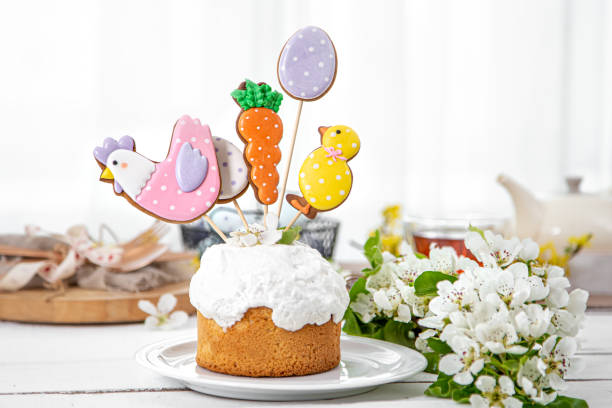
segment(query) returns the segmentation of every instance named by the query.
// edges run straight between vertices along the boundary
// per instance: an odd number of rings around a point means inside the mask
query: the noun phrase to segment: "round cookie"
[[[309,101],[319,99],[329,91],[335,79],[337,68],[337,57],[334,45],[325,31],[317,27],[309,26],[301,29],[291,36],[283,48],[279,57],[277,70],[279,82],[284,90],[295,99]]]
[[[236,199],[244,193],[248,187],[248,171],[241,151],[234,145],[230,142],[220,137],[214,137],[213,142],[219,167],[221,180],[221,190],[217,202],[221,203],[225,203]]]

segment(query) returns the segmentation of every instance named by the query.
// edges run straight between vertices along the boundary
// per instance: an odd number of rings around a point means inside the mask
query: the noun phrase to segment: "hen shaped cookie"
[[[286,196],[287,201],[295,208],[309,218],[314,218],[318,212],[327,211],[334,209],[343,203],[349,195],[352,185],[352,172],[347,162],[353,158],[360,150],[360,139],[354,130],[347,126],[338,125],[331,127],[320,127],[321,141],[322,146],[310,153],[301,166],[299,174],[299,187],[303,197],[290,194]]]
[[[208,125],[202,125],[199,120],[185,115],[176,122],[167,156],[162,162],[154,162],[136,152],[134,139],[126,135],[118,141],[111,138],[105,139],[104,144],[94,149],[94,157],[103,170],[99,180],[114,183],[115,194],[124,196],[128,201],[142,211],[162,220],[175,223],[186,223],[200,218],[213,206],[219,195],[221,183],[215,150],[210,130]]]

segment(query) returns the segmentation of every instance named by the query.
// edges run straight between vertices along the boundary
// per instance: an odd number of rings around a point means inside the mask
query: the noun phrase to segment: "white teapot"
[[[531,192],[508,176],[502,174],[496,179],[510,194],[515,207],[514,228],[514,235],[524,238],[531,237],[541,245],[552,242],[560,252],[567,246],[568,238],[572,236],[581,236],[588,233],[593,234],[590,247],[585,250],[595,251],[601,253],[612,253],[612,197],[611,193],[593,194],[580,193],[578,188],[581,179],[567,179],[571,192],[546,199],[538,199]]]

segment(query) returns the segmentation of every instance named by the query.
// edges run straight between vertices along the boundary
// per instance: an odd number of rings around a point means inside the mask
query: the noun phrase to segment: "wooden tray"
[[[67,288],[63,294],[49,290],[41,289],[24,290],[8,293],[0,293],[0,320],[45,323],[69,323],[73,324],[135,322],[142,321],[148,316],[137,307],[138,300],[149,300],[156,305],[160,296],[166,293],[171,293],[178,298],[175,310],[182,310],[190,314],[196,313],[189,300],[189,281],[185,281],[160,287],[153,290],[137,293],[91,290],[74,287]]]

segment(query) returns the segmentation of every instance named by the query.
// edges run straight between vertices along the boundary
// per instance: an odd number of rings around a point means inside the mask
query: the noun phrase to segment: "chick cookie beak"
[[[103,171],[100,177],[100,179],[111,180],[115,179],[112,173],[108,167],[106,167]]]

